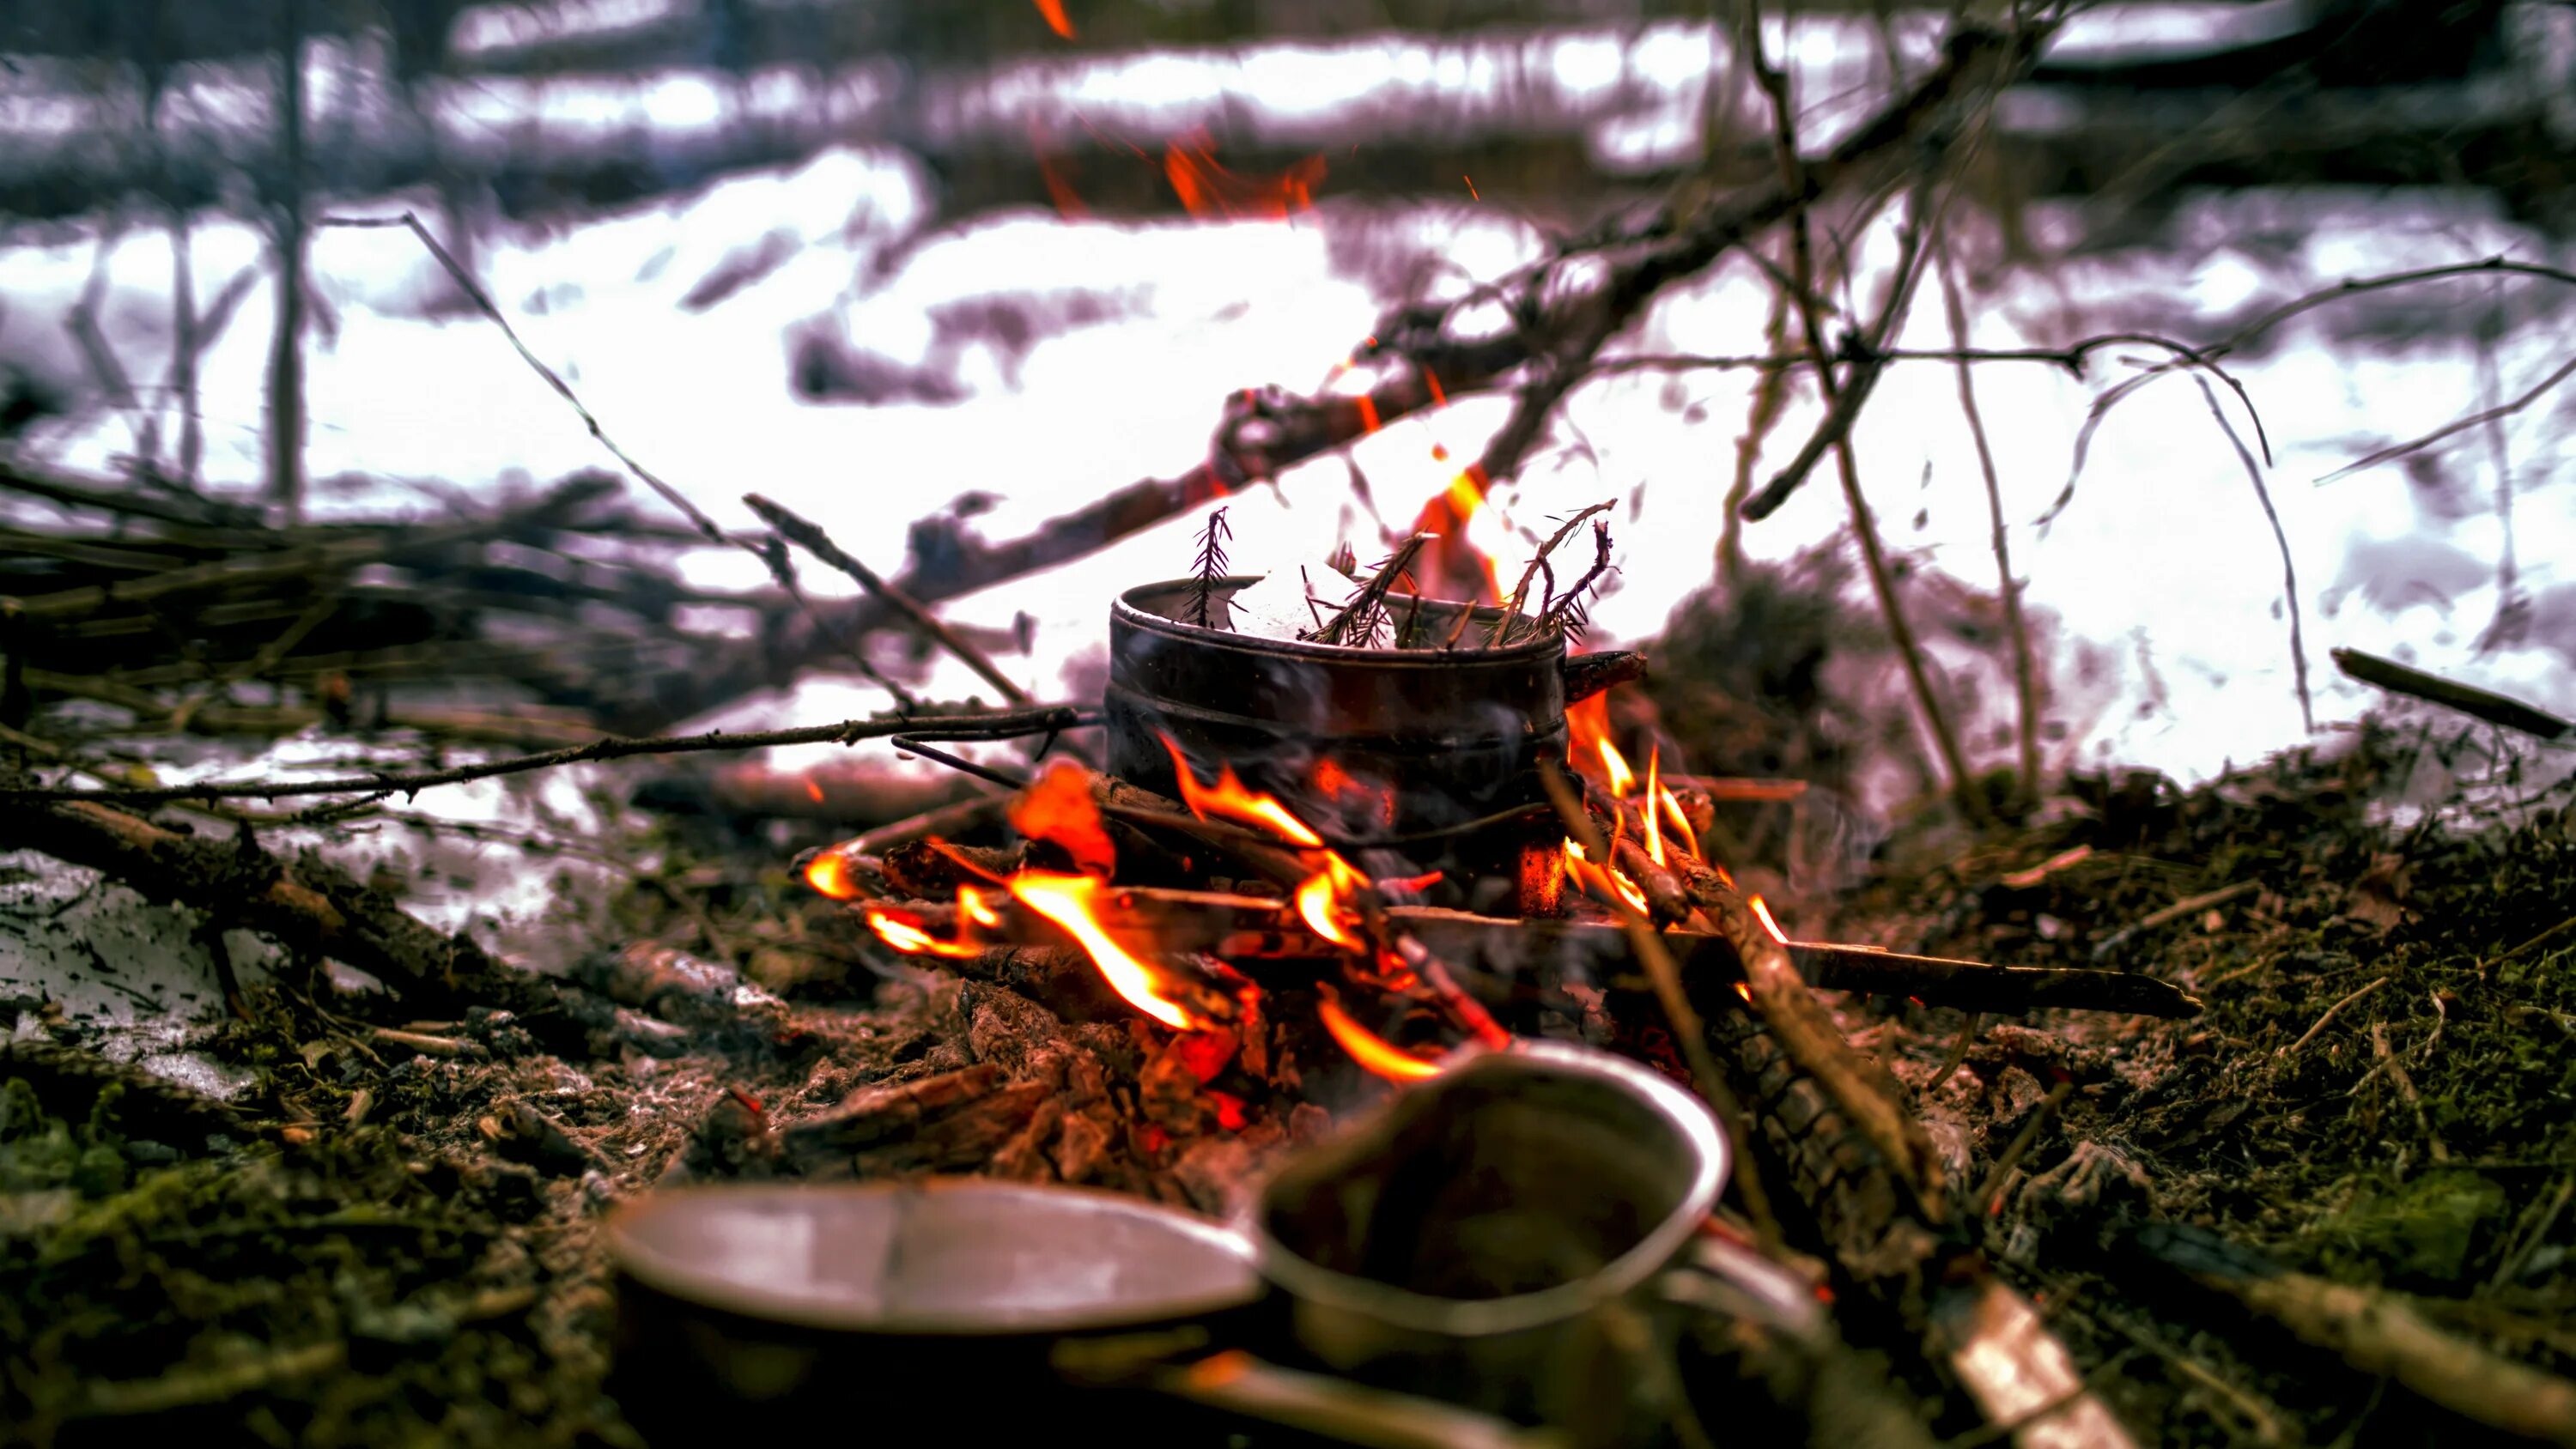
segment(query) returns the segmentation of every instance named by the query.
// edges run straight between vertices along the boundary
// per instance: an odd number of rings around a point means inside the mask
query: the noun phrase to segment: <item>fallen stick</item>
[[[2131,1255],[2152,1272],[2179,1273],[2310,1344],[2337,1354],[2358,1373],[2395,1380],[2424,1399],[2492,1429],[2576,1449],[2576,1383],[2508,1359],[2440,1328],[2397,1295],[2284,1270],[2260,1254],[2190,1226],[2155,1222],[2128,1234]]]
[[[1071,729],[1090,722],[1091,716],[1071,706],[1052,707],[992,714],[849,720],[835,724],[764,731],[641,738],[610,737],[558,750],[436,771],[349,776],[313,781],[263,781],[140,789],[82,790],[56,788],[0,788],[0,804],[67,802],[139,806],[219,799],[274,799],[333,794],[387,795],[586,762],[682,753],[741,750],[810,743],[851,743],[902,734],[947,739],[999,739]]]
[[[2335,648],[2330,654],[2339,669],[2348,676],[2392,692],[2440,704],[2484,721],[2527,733],[2547,741],[2558,742],[2576,739],[2576,723],[2503,695],[2448,680],[2402,664],[2350,648]]]
[[[2093,959],[2104,959],[2135,938],[2203,910],[2215,908],[2255,893],[2261,888],[2261,881],[2247,880],[2178,900],[2104,936],[2093,948]]]
[[[200,910],[221,926],[247,928],[311,957],[335,959],[377,977],[407,999],[431,1002],[475,1000],[521,1008],[538,999],[539,983],[498,964],[468,936],[439,933],[385,897],[311,855],[290,864],[243,837],[221,842],[170,831],[138,817],[85,801],[0,811],[0,848],[29,849],[102,874],[151,900],[175,902]]]

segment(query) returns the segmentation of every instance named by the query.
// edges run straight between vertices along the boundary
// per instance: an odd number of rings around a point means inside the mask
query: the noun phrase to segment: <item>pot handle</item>
[[[1618,684],[1642,678],[1647,671],[1647,657],[1638,651],[1613,650],[1562,657],[1559,662],[1565,703],[1571,705],[1601,693]]]
[[[1193,1363],[1159,1368],[1144,1381],[1147,1389],[1216,1410],[1367,1449],[1564,1449],[1564,1438],[1551,1431],[1528,1428],[1456,1406],[1272,1365],[1240,1350],[1226,1350]]]
[[[1809,1282],[1751,1248],[1715,1231],[1703,1231],[1665,1273],[1658,1287],[1665,1300],[1690,1309],[1751,1320],[1800,1340],[1813,1341],[1829,1332],[1826,1316]]]

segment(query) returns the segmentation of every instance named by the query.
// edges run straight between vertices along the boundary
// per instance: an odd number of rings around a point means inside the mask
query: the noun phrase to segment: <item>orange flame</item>
[[[1323,995],[1317,1003],[1318,1016],[1336,1043],[1358,1064],[1375,1075],[1400,1083],[1418,1081],[1438,1075],[1444,1068],[1439,1064],[1413,1055],[1381,1039],[1348,1015],[1331,995]]]
[[[1202,130],[1167,146],[1164,162],[1165,174],[1182,204],[1192,216],[1207,219],[1278,219],[1312,208],[1314,188],[1323,180],[1327,168],[1321,154],[1304,158],[1276,176],[1258,177],[1230,171],[1215,160],[1209,138]]]
[[[1080,872],[1105,878],[1114,871],[1115,852],[1096,805],[1090,772],[1069,760],[1057,760],[1014,799],[1009,809],[1010,824],[1024,836],[1034,840],[1047,840],[1065,849]]]
[[[1659,773],[1660,749],[1658,745],[1651,748],[1642,815],[1643,831],[1649,858],[1659,866],[1666,863],[1660,828],[1660,798],[1663,793]]]
[[[1695,832],[1677,797],[1669,787],[1657,785],[1652,792],[1652,813],[1661,813],[1666,819],[1685,853],[1697,857],[1703,855]]]
[[[1591,862],[1582,846],[1567,838],[1562,843],[1567,872],[1582,887],[1604,901],[1624,901],[1642,915],[1649,911],[1648,901],[1641,888],[1623,872]]]
[[[1367,879],[1336,854],[1325,852],[1326,868],[1300,885],[1293,897],[1300,916],[1316,934],[1347,949],[1361,949],[1363,944],[1342,918],[1349,913],[1349,897],[1368,884]]]
[[[1414,531],[1437,535],[1426,549],[1428,574],[1440,584],[1440,592],[1464,594],[1477,601],[1498,602],[1504,597],[1498,557],[1511,549],[1510,529],[1487,500],[1488,482],[1481,464],[1471,464],[1426,503],[1414,522]],[[1434,458],[1446,458],[1445,448],[1434,447]]]
[[[1567,706],[1565,716],[1568,732],[1568,764],[1580,771],[1587,757],[1595,756],[1608,743],[1609,729],[1607,694],[1601,693]]]
[[[923,929],[918,921],[893,912],[869,910],[864,917],[870,928],[892,948],[910,954],[923,954],[955,959],[971,958],[980,954],[982,948],[969,941],[941,941]]]
[[[1178,787],[1188,808],[1201,819],[1222,818],[1262,829],[1296,845],[1311,849],[1322,849],[1326,843],[1273,796],[1244,787],[1230,765],[1222,765],[1214,786],[1200,786],[1180,745],[1167,735],[1161,737],[1175,764]]]
[[[836,901],[846,901],[856,899],[868,893],[853,876],[850,867],[839,846],[824,848],[808,862],[803,873],[806,883],[819,894]]]
[[[1034,0],[1037,9],[1050,30],[1062,39],[1074,40],[1076,32],[1060,0]]]
[[[1092,876],[1022,870],[1007,883],[1013,897],[1065,930],[1080,944],[1115,991],[1138,1009],[1175,1029],[1192,1030],[1198,1022],[1188,1009],[1164,994],[1159,970],[1126,951],[1106,931],[1095,912],[1105,886]]]
[[[1778,925],[1764,899],[1757,894],[1748,898],[1748,904],[1761,925],[1774,940],[1784,945],[1790,944],[1790,940]]]
[[[990,929],[1003,926],[1002,918],[989,903],[982,892],[972,885],[961,884],[958,888],[958,903],[961,916],[971,924]]]

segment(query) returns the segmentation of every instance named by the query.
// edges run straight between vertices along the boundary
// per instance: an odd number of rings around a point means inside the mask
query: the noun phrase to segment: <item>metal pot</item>
[[[1252,1227],[1263,1273],[1290,1297],[1293,1339],[1331,1371],[1557,1430],[1578,1446],[1617,1445],[1649,1438],[1671,1404],[1663,1347],[1678,1315],[1660,1281],[1684,1254],[1716,1199],[1729,1166],[1727,1142],[1693,1097],[1637,1063],[1582,1048],[1529,1041],[1469,1060],[1397,1097],[1376,1119],[1290,1162],[1264,1189]]]
[[[1535,767],[1541,755],[1565,751],[1565,641],[1554,634],[1497,649],[1373,649],[1264,638],[1182,622],[1177,616],[1196,585],[1176,580],[1130,589],[1111,606],[1111,674],[1105,698],[1111,773],[1167,795],[1175,792],[1175,767],[1162,737],[1177,741],[1204,779],[1229,764],[1249,786],[1279,795],[1310,820],[1341,823],[1345,834],[1368,836],[1440,830],[1545,798]],[[1498,609],[1396,595],[1388,599],[1389,614],[1429,637],[1446,638],[1462,609],[1471,612],[1470,635],[1500,618]],[[1327,759],[1359,790],[1320,791],[1313,773]],[[1239,575],[1220,580],[1213,596],[1221,602],[1259,578]],[[1344,807],[1352,800],[1388,800],[1388,809],[1356,813]]]

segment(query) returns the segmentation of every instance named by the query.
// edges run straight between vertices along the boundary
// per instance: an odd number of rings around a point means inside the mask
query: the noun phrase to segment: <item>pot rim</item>
[[[619,1271],[650,1289],[695,1307],[804,1329],[869,1336],[998,1340],[1124,1329],[1195,1319],[1247,1306],[1264,1291],[1252,1246],[1242,1235],[1217,1222],[1132,1196],[1076,1186],[1028,1184],[960,1176],[866,1183],[764,1183],[700,1184],[651,1193],[618,1206],[603,1228],[610,1258]],[[868,1308],[769,1288],[707,1269],[657,1247],[639,1230],[657,1216],[721,1197],[746,1202],[931,1198],[943,1195],[980,1196],[1151,1223],[1194,1249],[1236,1260],[1245,1270],[1239,1289],[1168,1295],[1129,1304],[1061,1307],[1025,1312],[1002,1324],[972,1313],[907,1313]]]
[[[1270,1232],[1264,1207],[1276,1186],[1294,1176],[1308,1158],[1294,1156],[1266,1183],[1250,1208],[1245,1233],[1257,1247],[1262,1274],[1296,1301],[1347,1311],[1405,1330],[1458,1337],[1485,1337],[1518,1332],[1569,1319],[1633,1291],[1675,1260],[1714,1206],[1731,1168],[1731,1147],[1712,1114],[1697,1098],[1641,1064],[1592,1048],[1521,1038],[1505,1049],[1473,1049],[1447,1073],[1415,1090],[1433,1090],[1474,1073],[1514,1072],[1529,1066],[1602,1080],[1637,1093],[1681,1136],[1698,1149],[1698,1164],[1673,1211],[1630,1249],[1584,1277],[1532,1292],[1487,1299],[1456,1299],[1424,1294],[1324,1267],[1289,1249]],[[1400,1097],[1343,1140],[1383,1130],[1403,1104]]]
[[[1146,609],[1134,601],[1138,595],[1192,586],[1197,580],[1182,578],[1137,585],[1119,593],[1112,601],[1112,622],[1186,641],[1252,652],[1348,663],[1364,661],[1381,667],[1454,667],[1471,663],[1510,663],[1565,654],[1564,635],[1555,633],[1498,648],[1468,649],[1393,649],[1275,639],[1192,624]],[[1425,606],[1465,607],[1475,614],[1497,616],[1500,606],[1423,598]],[[1267,575],[1225,575],[1214,581],[1221,587],[1243,588],[1262,581]],[[1390,592],[1387,599],[1412,599],[1421,596]]]

